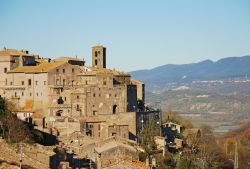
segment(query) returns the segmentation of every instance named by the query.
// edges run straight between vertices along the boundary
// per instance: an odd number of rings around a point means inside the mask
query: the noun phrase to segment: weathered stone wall
[[[118,146],[118,147],[109,150],[102,153],[100,159],[102,168],[110,166],[118,163],[122,160],[127,158],[138,159],[138,156],[136,151],[130,150],[129,149],[122,146]]]

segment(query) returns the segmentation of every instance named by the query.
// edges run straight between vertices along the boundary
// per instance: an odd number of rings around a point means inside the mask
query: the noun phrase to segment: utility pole
[[[22,169],[22,158],[23,154],[22,149],[22,143],[19,143],[19,145],[20,151],[19,149],[20,153],[19,151],[20,158],[19,165],[19,169]]]
[[[239,169],[238,162],[238,145],[236,140],[235,142],[235,154],[234,165],[234,169]]]

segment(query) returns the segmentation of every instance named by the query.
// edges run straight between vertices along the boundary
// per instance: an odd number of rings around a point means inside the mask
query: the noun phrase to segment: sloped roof
[[[66,61],[73,60],[80,61],[84,61],[82,59],[78,58],[67,57],[61,56],[61,57],[54,59],[57,61]]]
[[[68,62],[64,60],[65,61],[56,61],[48,62],[44,62],[36,66],[21,66],[14,69],[8,72],[9,73],[44,73],[49,71],[53,69],[66,63]]]
[[[95,45],[97,46],[92,46],[92,48],[107,48],[105,46],[101,45]]]
[[[35,55],[27,54],[26,52],[13,49],[5,49],[0,51],[0,56],[33,56]]]
[[[109,142],[105,144],[101,144],[103,145],[99,147],[95,147],[95,151],[99,154],[106,151],[110,150],[119,146],[115,141],[111,141],[113,142]]]
[[[87,67],[89,71],[86,71],[78,75],[93,75],[91,76],[96,75],[107,75],[122,76],[130,76],[130,74],[123,72],[119,72],[121,71],[114,70],[103,68],[91,67]]]

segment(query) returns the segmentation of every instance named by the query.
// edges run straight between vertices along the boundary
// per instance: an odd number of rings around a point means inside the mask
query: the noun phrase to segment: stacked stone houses
[[[78,58],[61,57],[54,59],[43,58],[38,55],[29,54],[28,51],[9,49],[3,49],[0,53],[0,96],[15,104],[15,113],[22,119],[32,118],[35,125],[42,130],[46,130],[52,134],[61,135],[79,131],[87,135],[104,138],[117,135],[126,138],[137,135],[137,130],[136,123],[140,120],[136,112],[138,112],[137,101],[140,100],[144,101],[144,84],[139,81],[131,79],[130,74],[106,68],[106,48],[103,46],[94,46],[92,49],[92,66],[85,66],[85,61]]]

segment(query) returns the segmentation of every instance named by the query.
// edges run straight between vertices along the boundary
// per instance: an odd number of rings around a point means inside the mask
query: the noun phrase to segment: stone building
[[[91,119],[97,119],[101,115],[105,120],[92,126],[98,129],[98,125],[110,130],[102,136],[108,137],[112,134],[111,130],[112,126],[124,130],[129,130],[129,134],[122,134],[117,131],[112,132],[125,137],[129,135],[136,135],[137,103],[138,99],[144,100],[144,83],[134,80],[132,80],[130,74],[106,68],[106,47],[102,46],[94,46],[92,49],[92,66],[85,66],[85,61],[78,58],[60,57],[53,60],[47,58],[43,58],[38,55],[29,54],[29,51],[20,51],[12,49],[5,49],[0,52],[0,96],[5,98],[15,103],[17,112],[32,112],[37,125],[44,128],[52,128],[57,131],[63,130],[63,124],[65,117],[73,119],[72,124],[81,121],[80,119],[84,118],[86,123],[91,124]],[[75,131],[84,130],[79,128],[80,124],[71,126],[77,126]],[[109,118],[114,118],[113,122],[106,121]],[[121,122],[117,122],[116,119],[125,119]],[[55,129],[56,126],[61,129]],[[94,131],[91,133],[99,133]],[[74,131],[74,128],[69,131]]]

